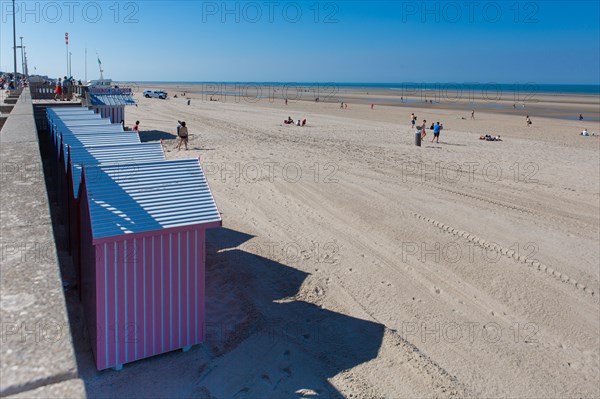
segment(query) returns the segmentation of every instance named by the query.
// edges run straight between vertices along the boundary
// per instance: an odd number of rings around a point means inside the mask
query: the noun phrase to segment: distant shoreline
[[[315,89],[320,88],[324,90],[338,89],[343,90],[389,90],[400,93],[404,92],[408,95],[418,92],[432,92],[441,91],[455,93],[459,92],[470,93],[485,93],[492,96],[496,93],[520,93],[524,96],[529,96],[537,94],[558,95],[577,95],[600,96],[600,85],[588,84],[548,84],[526,83],[472,83],[468,82],[458,83],[443,83],[411,82],[389,83],[357,83],[335,82],[215,82],[190,81],[132,81],[127,83],[150,85],[166,85],[175,86],[179,85],[194,86],[203,85],[209,87],[220,86],[233,87],[237,86],[248,87],[271,87]]]
[[[334,87],[312,86],[290,86],[255,83],[245,86],[240,83],[219,84],[197,83],[188,84],[166,83],[137,83],[123,82],[119,84],[134,86],[134,92],[140,93],[147,89],[159,89],[167,91],[171,99],[176,95],[181,98],[184,92],[186,98],[196,101],[208,102],[212,100],[228,103],[258,103],[269,104],[284,103],[287,97],[289,105],[296,103],[316,102],[317,97],[322,104],[337,104],[344,103],[404,108],[410,111],[414,109],[442,109],[455,110],[470,116],[471,109],[478,112],[525,116],[538,117],[546,117],[564,120],[577,120],[580,113],[588,121],[600,121],[600,96],[582,94],[530,93],[483,93],[474,91],[459,93],[460,97],[450,92],[417,90],[405,93],[387,88]]]

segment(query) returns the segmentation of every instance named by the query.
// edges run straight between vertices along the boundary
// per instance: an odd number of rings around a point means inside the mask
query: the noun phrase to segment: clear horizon
[[[386,83],[472,82],[508,84],[518,83],[600,85],[600,4],[595,1],[486,2],[349,1],[325,2],[216,2],[212,1],[34,2],[16,1],[17,47],[22,35],[27,54],[29,72],[55,77],[67,75],[67,58],[64,35],[68,31],[72,75],[77,79],[86,79],[85,52],[87,48],[87,80],[99,78],[98,58],[106,76],[116,81],[163,82],[297,82]],[[12,37],[12,2],[0,1],[1,22],[0,70],[13,72]],[[22,72],[20,48],[17,57],[17,70]]]

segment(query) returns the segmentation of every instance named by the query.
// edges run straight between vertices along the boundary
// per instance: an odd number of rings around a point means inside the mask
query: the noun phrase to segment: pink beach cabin
[[[205,229],[222,226],[221,217],[198,159],[165,161],[120,165],[84,166],[80,194],[82,298],[97,369],[121,368],[123,364],[178,349],[186,349],[205,340]]]

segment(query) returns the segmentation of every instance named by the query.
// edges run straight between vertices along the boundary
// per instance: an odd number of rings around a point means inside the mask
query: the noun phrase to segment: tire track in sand
[[[431,218],[412,212],[413,216],[418,219],[429,223],[447,233],[465,239],[486,250],[491,250],[501,255],[512,259],[526,265],[531,268],[547,274],[548,275],[563,283],[569,284],[593,298],[597,298],[597,293],[591,288],[579,282],[565,274],[560,272],[549,266],[534,259],[530,259],[512,250],[503,247],[494,242],[485,240],[471,233],[457,229]]]

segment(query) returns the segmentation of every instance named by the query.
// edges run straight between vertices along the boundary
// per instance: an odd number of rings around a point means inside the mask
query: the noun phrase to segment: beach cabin
[[[136,166],[130,167],[131,164],[166,160],[161,143],[129,143],[121,145],[105,145],[81,147],[66,145],[66,174],[68,197],[69,229],[69,236],[70,250],[75,268],[78,281],[78,287],[81,287],[80,256],[80,242],[79,191],[82,168],[100,165],[115,165],[120,167],[120,173],[134,173]]]
[[[82,100],[82,104],[90,108],[93,112],[98,113],[103,117],[110,118],[112,123],[119,123],[125,119],[125,106],[130,105],[135,105],[136,103],[133,97],[131,88],[127,88],[90,86],[86,92]]]
[[[76,153],[85,152],[85,147],[107,145],[115,145],[140,144],[139,135],[135,132],[125,132],[120,124],[111,124],[110,120],[83,108],[56,109],[47,108],[47,117],[50,128],[51,141],[52,145],[51,155],[53,167],[52,171],[55,179],[59,202],[62,206],[64,218],[69,231],[68,235],[71,253],[73,255],[74,243],[78,243],[78,238],[74,233],[78,228],[78,217],[72,218],[77,214],[73,208],[75,195],[69,192],[70,186],[68,180],[69,169],[68,164],[69,147]],[[99,163],[87,158],[94,165]],[[74,255],[74,262],[78,260]]]
[[[80,191],[82,300],[97,369],[121,368],[123,364],[181,348],[185,350],[205,339],[205,229],[221,227],[221,217],[201,166],[198,160],[175,160],[136,164],[125,174],[119,165],[84,166]]]

